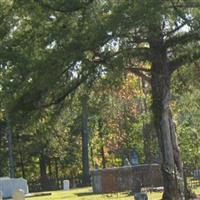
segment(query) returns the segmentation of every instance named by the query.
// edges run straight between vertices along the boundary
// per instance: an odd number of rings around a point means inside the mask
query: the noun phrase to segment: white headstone
[[[13,200],[25,200],[25,195],[23,190],[21,189],[19,189],[15,191],[13,195]]]
[[[4,192],[0,191],[0,200],[3,200],[3,193]]]
[[[200,177],[200,169],[196,169],[195,171],[194,169],[193,178],[195,179],[199,179]]]
[[[29,193],[28,188],[27,180],[26,180],[22,178],[0,178],[0,191],[4,192],[3,193],[3,198],[8,198],[12,197],[12,196],[17,189],[21,189],[23,190],[25,194]]]
[[[69,180],[64,180],[63,183],[63,189],[65,190],[69,190],[70,184]]]

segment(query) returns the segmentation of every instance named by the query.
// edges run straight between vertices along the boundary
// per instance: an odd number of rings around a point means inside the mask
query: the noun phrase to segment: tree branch
[[[135,71],[135,69],[140,71],[150,73],[151,71],[151,70],[147,68],[135,67],[131,67],[131,69],[134,69]]]
[[[67,96],[68,96],[77,89],[78,89],[81,84],[87,80],[88,76],[86,76],[88,75],[84,76],[80,79],[73,80],[75,81],[72,83],[71,84],[67,89],[65,93],[56,99],[55,99],[51,102],[47,104],[44,104],[37,107],[40,108],[44,108],[59,104],[60,103],[64,101]]]
[[[169,39],[165,42],[165,47],[167,48],[175,46],[179,44],[185,44],[189,42],[195,41],[196,40],[200,40],[200,32],[190,32],[183,34],[184,35],[175,36]]]
[[[188,23],[184,21],[183,23],[178,26],[176,26],[173,30],[169,31],[164,35],[169,36],[173,34],[182,28]]]
[[[132,67],[129,67],[125,68],[126,70],[132,73],[133,73],[138,76],[145,80],[145,81],[150,82],[151,81],[151,77],[143,73],[142,71],[149,72],[150,72],[150,69],[142,68]]]
[[[126,55],[127,54],[130,55],[132,58],[137,57],[150,61],[151,60],[151,56],[150,49],[151,48],[145,47],[141,48],[137,48],[131,49],[131,48],[124,51]]]
[[[168,64],[170,72],[171,73],[172,73],[177,69],[183,65],[189,63],[189,62],[193,62],[199,59],[200,59],[200,52],[195,52],[191,55],[188,55],[188,53],[180,56],[177,58],[169,62]]]
[[[87,81],[88,77],[94,73],[94,69],[93,65],[91,66],[92,68],[85,74],[83,74],[84,70],[83,68],[83,71],[79,73],[83,75],[82,76],[81,78],[77,78],[73,80],[72,81],[67,88],[64,94],[57,98],[53,100],[49,103],[37,106],[39,107],[37,108],[44,108],[49,107],[53,105],[56,105],[64,101],[68,95],[69,96],[71,94],[81,86],[81,84],[82,84]],[[87,64],[95,64],[90,62],[89,62]]]

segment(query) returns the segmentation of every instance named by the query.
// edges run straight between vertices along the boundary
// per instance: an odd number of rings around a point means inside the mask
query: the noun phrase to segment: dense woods
[[[28,1],[18,0],[0,0],[0,93],[1,101],[0,124],[0,176],[23,177],[30,181],[40,180],[45,190],[45,183],[49,178],[74,177],[82,177],[82,184],[89,185],[90,169],[122,166],[133,150],[138,152],[140,163],[160,163],[164,180],[164,189],[163,200],[184,199],[183,166],[200,167],[199,148],[200,141],[199,110],[199,103],[200,95],[199,88],[200,66],[199,62],[200,52],[200,4],[198,0],[189,1],[181,0],[164,1],[160,0],[125,0],[121,1],[113,0],[77,0],[69,1],[32,0]]]

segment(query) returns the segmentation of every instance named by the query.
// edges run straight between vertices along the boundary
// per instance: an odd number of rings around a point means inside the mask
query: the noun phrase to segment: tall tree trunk
[[[104,170],[106,167],[106,161],[104,149],[104,146],[102,145],[100,150],[102,159],[102,166]]]
[[[52,163],[50,157],[48,160],[48,172],[50,177],[52,177]]]
[[[3,136],[3,127],[1,123],[0,124],[0,167],[1,165],[0,170],[0,177],[4,176],[3,175],[3,158],[2,154],[3,144],[2,140]]]
[[[167,55],[162,36],[158,34],[156,38],[151,41],[150,46],[152,54],[152,69],[151,67],[152,79],[151,83],[152,89],[152,98],[153,100],[152,105],[154,117],[155,126],[159,144],[161,153],[162,161],[161,165],[163,175],[164,187],[163,200],[184,200],[184,186],[183,175],[182,164],[176,138],[175,126],[172,119],[172,116],[169,104],[170,104],[170,81],[171,75],[168,68],[167,63]]]
[[[82,165],[83,173],[82,182],[84,186],[86,186],[90,184],[89,169],[89,138],[88,121],[88,95],[84,94],[86,95],[83,95],[81,100],[82,106]]]
[[[8,155],[9,169],[9,174],[11,178],[14,178],[15,176],[15,169],[13,155],[13,143],[12,136],[13,138],[12,128],[10,116],[10,114],[7,110],[6,112],[6,116],[7,128],[7,133],[8,145],[8,149],[9,157]]]
[[[59,189],[59,173],[58,170],[59,172],[58,165],[58,158],[55,158],[55,173],[57,186]]]
[[[99,132],[99,136],[101,140],[100,151],[102,163],[102,168],[104,168],[105,170],[106,166],[106,160],[104,148],[103,133],[102,131],[103,123],[101,119],[98,120]]]
[[[91,164],[94,169],[95,166],[94,157],[92,145],[90,148],[90,152]]]
[[[21,150],[19,151],[20,161],[21,169],[22,177],[25,178],[25,166],[24,165],[23,154]]]
[[[39,159],[40,173],[40,178],[42,189],[44,190],[48,189],[47,186],[47,180],[48,182],[47,177],[47,161],[45,155],[41,154]]]

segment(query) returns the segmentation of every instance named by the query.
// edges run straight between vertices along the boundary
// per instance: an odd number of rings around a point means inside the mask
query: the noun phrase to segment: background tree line
[[[153,162],[160,152],[161,163],[164,181],[164,199],[183,199],[182,178],[178,184],[177,176],[183,177],[182,162],[176,137],[178,133],[183,162],[190,165],[198,165],[198,98],[199,48],[199,1],[158,1],[154,0],[144,1],[135,0],[118,2],[114,0],[64,1],[57,0],[53,2],[46,0],[41,1],[33,0],[28,2],[23,0],[7,1],[1,0],[0,30],[1,104],[1,155],[2,163],[1,174],[7,174],[9,168],[11,177],[20,174],[30,179],[41,177],[44,181],[49,175],[78,174],[83,173],[83,183],[88,185],[89,173],[89,167],[121,165],[129,150],[135,148],[140,154],[141,162]],[[178,123],[176,128],[173,119],[173,110],[175,114],[174,118]],[[194,137],[197,144],[189,143]],[[5,155],[9,155],[9,167]]]

